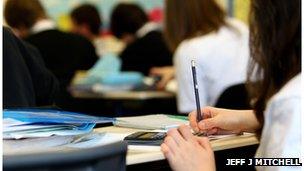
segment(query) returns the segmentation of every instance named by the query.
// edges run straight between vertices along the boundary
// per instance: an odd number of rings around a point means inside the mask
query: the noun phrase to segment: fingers
[[[196,110],[194,111],[190,112],[188,116],[191,128],[196,132],[199,132],[200,130],[200,129],[197,122],[197,112]],[[216,115],[216,111],[215,108],[211,107],[203,107],[205,108],[201,109],[203,119],[207,119],[212,117]]]
[[[191,132],[190,128],[189,127],[185,125],[181,125],[178,129],[179,132],[186,141],[192,141],[194,137],[192,133]]]
[[[198,138],[198,143],[205,149],[209,151],[212,151],[212,148],[208,138],[206,137],[198,137],[197,140]]]
[[[184,140],[182,136],[177,129],[172,129],[168,131],[167,134],[167,135],[172,137],[177,144],[177,145],[181,144]]]
[[[192,111],[188,116],[191,128],[195,131],[193,132],[199,132],[199,129],[198,124],[196,118],[196,111]]]
[[[161,150],[163,153],[166,159],[167,158],[169,160],[171,160],[173,156],[173,154],[169,147],[168,148],[167,144],[163,143],[162,145],[161,143]]]
[[[219,125],[217,117],[212,118],[206,119],[205,119],[199,122],[198,125],[199,129],[202,130],[209,130],[216,127],[220,127],[220,125]]]
[[[163,144],[165,144],[167,146],[169,150],[166,149],[166,146],[165,149],[166,150],[171,153],[174,154],[175,150],[179,149],[178,148],[178,146],[176,142],[171,136],[167,136],[165,139]]]

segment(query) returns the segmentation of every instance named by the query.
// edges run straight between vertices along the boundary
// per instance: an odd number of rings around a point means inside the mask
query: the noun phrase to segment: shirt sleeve
[[[301,103],[299,97],[294,97],[294,98],[282,100],[277,101],[270,106],[269,110],[266,111],[265,116],[265,121],[263,130],[262,137],[259,148],[257,157],[280,158],[301,158]],[[288,167],[257,167],[258,170],[282,171],[286,171],[301,170],[301,167]]]

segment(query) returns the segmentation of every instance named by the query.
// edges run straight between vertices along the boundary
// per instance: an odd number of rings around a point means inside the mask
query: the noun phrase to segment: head
[[[47,17],[47,16],[43,7],[39,0],[7,0],[5,5],[4,14],[5,19],[8,25],[18,32],[19,33],[21,37],[25,37],[29,32],[29,31],[34,24],[39,20]]]
[[[90,4],[85,4],[81,5],[72,10],[71,14],[70,14],[72,21],[72,31],[83,36],[87,37],[87,38],[92,40],[93,39],[97,36],[99,35],[101,26],[102,26],[102,22],[101,17],[96,7]]]
[[[225,18],[226,14],[217,3],[213,0],[165,0],[165,29],[164,31],[167,42],[171,50],[174,51],[177,47],[183,40],[207,34],[213,31],[217,31],[221,26],[225,25]]]
[[[251,93],[253,101],[253,107],[260,122],[263,123],[263,113],[265,109],[267,101],[285,85],[289,80],[301,71],[301,0],[292,0],[288,1],[284,0],[253,0],[251,3],[250,26],[250,37],[251,59],[248,74],[249,89]],[[250,78],[255,78],[255,82]]]
[[[111,16],[111,30],[116,37],[123,40],[127,44],[131,42],[135,37],[136,32],[146,23],[148,22],[148,18],[146,14],[138,5],[134,4],[125,3],[121,3],[114,8],[112,13]]]

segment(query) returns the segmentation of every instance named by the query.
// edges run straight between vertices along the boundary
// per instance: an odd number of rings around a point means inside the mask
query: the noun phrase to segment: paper
[[[125,127],[141,129],[145,129],[152,130],[156,129],[167,130],[171,128],[176,128],[181,125],[184,124],[189,124],[189,121],[182,119],[179,116],[178,118],[172,115],[158,114],[153,114],[155,115],[150,115],[131,117],[118,117],[114,123],[115,126]]]

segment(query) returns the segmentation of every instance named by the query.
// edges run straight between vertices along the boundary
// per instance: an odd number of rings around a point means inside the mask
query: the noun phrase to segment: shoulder
[[[270,102],[275,103],[282,101],[284,101],[290,99],[299,98],[300,100],[301,94],[301,74],[299,74],[293,78],[285,84],[286,85],[282,87],[280,91],[273,96],[270,100]]]

